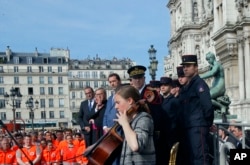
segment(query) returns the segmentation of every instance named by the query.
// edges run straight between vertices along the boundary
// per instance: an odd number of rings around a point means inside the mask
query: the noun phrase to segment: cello
[[[123,136],[122,138],[120,134],[119,136],[118,130],[122,128],[121,127],[118,122],[116,122],[109,131],[105,134],[94,144],[88,147],[84,153],[84,156],[88,157],[88,165],[106,165],[111,164],[121,151],[121,149],[123,142]],[[136,113],[136,112],[139,107],[139,102],[132,106],[131,106],[127,112],[127,116],[131,116]]]

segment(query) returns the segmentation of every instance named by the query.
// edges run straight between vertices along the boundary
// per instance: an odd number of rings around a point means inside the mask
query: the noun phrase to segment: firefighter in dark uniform
[[[208,86],[204,80],[199,77],[198,72],[197,55],[182,55],[182,62],[183,70],[185,75],[188,79],[188,83],[182,87],[181,92],[179,96],[181,107],[181,118],[183,130],[184,138],[184,147],[186,150],[185,155],[186,155],[184,163],[186,165],[206,165],[210,164],[209,159],[210,159],[209,154],[209,144],[208,146],[209,129],[212,125],[214,117],[214,110],[212,105],[211,98]]]
[[[160,147],[162,147],[162,143],[160,139],[163,139],[161,133],[162,127],[164,126],[162,116],[163,111],[161,107],[162,101],[162,97],[159,92],[155,89],[155,84],[151,83],[151,86],[150,84],[146,84],[145,79],[145,75],[146,67],[140,65],[136,65],[128,69],[127,73],[128,73],[131,79],[131,81],[134,87],[139,90],[142,99],[146,100],[147,106],[149,107],[150,113],[153,119],[154,123],[154,138],[156,157],[156,165],[166,164],[166,160],[164,160],[167,153],[163,153],[164,150]]]
[[[162,105],[162,107],[164,114],[164,119],[165,117],[166,124],[164,128],[164,132],[166,132],[166,139],[165,139],[167,146],[165,146],[166,152],[165,158],[168,162],[169,161],[170,151],[175,142],[179,141],[178,140],[176,127],[177,123],[177,118],[179,115],[179,109],[180,111],[179,105],[180,107],[179,101],[171,91],[175,89],[173,82],[171,78],[167,77],[162,77],[160,78],[161,88],[161,92],[164,98]]]

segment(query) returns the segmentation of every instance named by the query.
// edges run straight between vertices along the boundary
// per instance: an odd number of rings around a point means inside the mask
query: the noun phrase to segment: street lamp
[[[156,54],[157,50],[153,48],[155,47],[152,45],[151,45],[149,50],[148,51],[150,63],[150,66],[147,68],[149,69],[149,73],[151,77],[152,80],[155,80],[157,68],[158,62],[158,60],[156,60]]]
[[[39,108],[38,107],[39,102],[36,100],[35,103],[35,109],[34,106],[34,102],[32,96],[30,96],[30,97],[26,102],[26,107],[30,110],[31,114],[32,126],[32,130],[34,133],[34,122],[33,124],[34,120],[33,122],[34,118],[34,110]]]
[[[43,131],[45,131],[46,123],[46,115],[45,104],[44,106],[44,110],[43,114],[44,120]]]
[[[4,95],[5,103],[10,105],[11,107],[12,105],[13,117],[13,122],[14,124],[13,129],[14,133],[16,130],[16,116],[15,111],[16,113],[16,108],[20,108],[21,100],[22,100],[22,96],[19,90],[15,89],[12,87],[10,90],[10,95],[6,92]],[[12,102],[12,104],[10,104],[8,103],[9,99],[9,96]]]

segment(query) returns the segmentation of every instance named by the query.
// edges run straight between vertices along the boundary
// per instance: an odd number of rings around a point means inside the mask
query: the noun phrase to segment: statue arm
[[[219,72],[219,65],[218,64],[214,64],[214,66],[212,66],[212,69],[200,75],[201,78],[204,79],[212,77],[218,72]]]

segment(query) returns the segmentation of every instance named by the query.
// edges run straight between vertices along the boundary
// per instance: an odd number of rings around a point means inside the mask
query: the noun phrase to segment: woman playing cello
[[[127,86],[123,86],[117,89],[114,99],[115,99],[115,107],[118,111],[117,115],[117,119],[115,119],[120,125],[122,127],[122,131],[124,135],[124,140],[122,145],[122,149],[120,157],[120,165],[134,164],[137,165],[155,165],[155,151],[153,139],[154,124],[151,115],[148,113],[144,111],[146,111],[143,107],[139,105],[139,107],[133,114],[128,115],[127,111],[131,109],[131,107],[135,106],[140,99],[140,94],[138,90],[128,84]]]

